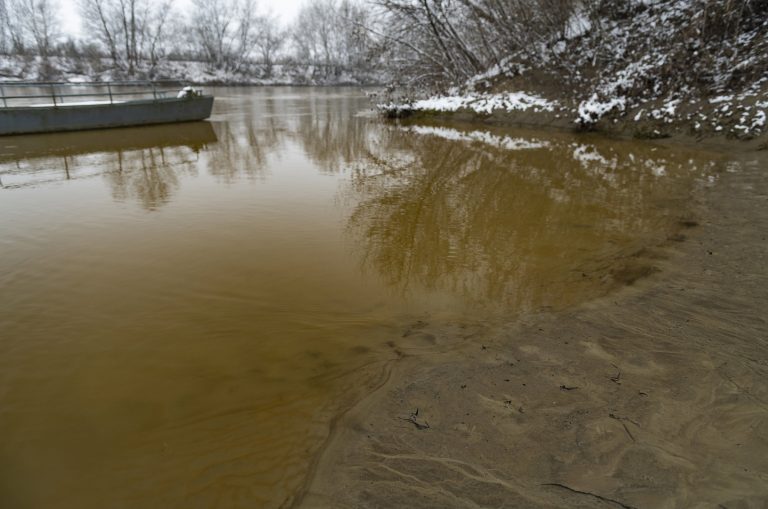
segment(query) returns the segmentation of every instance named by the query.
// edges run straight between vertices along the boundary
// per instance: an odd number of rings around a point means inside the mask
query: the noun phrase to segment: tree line
[[[631,0],[307,0],[295,20],[285,27],[257,0],[191,0],[185,13],[177,0],[77,0],[84,35],[77,40],[62,37],[56,0],[0,0],[0,54],[85,56],[108,60],[113,68],[127,75],[154,69],[161,62],[171,60],[204,61],[210,68],[237,73],[257,63],[268,77],[275,63],[293,63],[321,67],[334,74],[343,69],[386,69],[400,85],[436,88],[463,82],[509,60],[510,56],[540,65],[577,68],[573,57],[558,51],[558,44],[573,39],[590,28],[593,39],[591,66],[616,58],[609,37],[601,47],[601,33],[609,31],[611,21],[631,18],[643,9],[663,8],[664,0],[645,1]],[[768,16],[767,0],[692,0],[704,14],[679,33],[684,46],[692,36],[700,46],[738,36],[745,27],[762,23]]]
[[[370,31],[366,27],[372,23],[371,7],[355,0],[308,0],[292,23],[283,27],[276,16],[255,0],[192,0],[184,12],[175,0],[77,0],[83,35],[77,39],[63,33],[57,0],[0,0],[0,54],[39,56],[45,59],[56,56],[85,57],[107,59],[112,67],[127,75],[150,71],[165,60],[189,60],[205,62],[211,68],[229,72],[238,72],[253,64],[259,64],[269,72],[276,63],[299,63],[307,65],[324,66],[334,72],[344,69],[370,66],[377,48]]]

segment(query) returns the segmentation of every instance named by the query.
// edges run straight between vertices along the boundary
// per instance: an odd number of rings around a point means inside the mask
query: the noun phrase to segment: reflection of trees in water
[[[310,96],[307,103],[308,113],[297,117],[297,122],[293,129],[304,150],[321,171],[327,173],[335,173],[351,162],[358,160],[366,153],[371,142],[369,128],[369,121],[355,115],[368,104],[365,99],[355,95],[346,94],[338,97],[318,95]]]
[[[211,150],[207,157],[207,164],[208,172],[225,182],[232,182],[240,178],[264,178],[267,174],[267,165],[268,157],[277,150],[282,143],[284,132],[278,120],[272,116],[260,121],[258,126],[250,117],[241,123],[235,123],[229,122],[216,124],[215,128],[219,142]]]
[[[664,235],[679,216],[687,198],[692,164],[683,156],[658,155],[634,145],[609,147],[578,144],[564,140],[545,142],[542,149],[506,150],[486,144],[451,141],[435,136],[420,136],[401,131],[382,146],[383,156],[371,155],[353,171],[348,193],[360,200],[349,220],[349,228],[362,248],[365,265],[373,268],[393,286],[404,291],[413,289],[450,290],[474,301],[495,302],[521,310],[576,302],[580,293],[594,287],[594,279],[609,272],[613,259],[631,254],[653,238]],[[400,154],[399,160],[386,154]]]
[[[92,131],[56,133],[19,138],[0,155],[0,175],[10,187],[28,187],[64,180],[74,180],[103,176],[111,187],[113,197],[119,200],[136,199],[149,209],[154,209],[167,202],[179,185],[179,173],[196,173],[198,155],[207,145],[217,140],[209,123],[199,122],[171,126],[163,125]]]
[[[179,174],[197,175],[198,153],[186,147],[159,147],[130,151],[119,151],[102,156],[108,159],[101,162],[110,168],[104,175],[111,188],[113,198],[118,201],[137,200],[148,210],[154,210],[169,202],[173,194],[179,187]]]
[[[369,106],[366,98],[345,91],[337,94],[331,90],[318,92],[309,89],[300,93],[278,89],[264,89],[254,93],[250,91],[241,95],[233,94],[233,99],[225,112],[229,121],[214,124],[218,141],[207,157],[207,165],[210,173],[226,181],[244,177],[263,177],[269,166],[269,157],[281,154],[287,140],[296,141],[321,172],[333,173],[365,155],[373,141],[369,131],[369,121],[356,116],[359,111]]]
[[[247,95],[237,96],[237,115],[231,114],[231,120],[214,124],[218,141],[207,156],[207,165],[209,173],[226,182],[232,182],[240,178],[263,178],[267,175],[268,157],[277,152],[283,143],[286,129],[286,117],[283,111],[279,111],[282,105],[270,97],[250,93]]]
[[[198,163],[196,152],[193,166],[187,165],[180,153],[170,153],[168,148],[117,152],[109,155],[115,160],[104,165],[118,169],[109,174],[115,199],[139,198],[147,208],[154,208],[168,201],[179,185],[179,172],[196,172],[200,163],[210,174],[224,182],[233,182],[241,178],[266,178],[270,166],[269,157],[279,156],[287,139],[297,140],[310,158],[324,172],[333,172],[365,154],[372,139],[367,135],[366,120],[355,117],[365,99],[348,94],[330,95],[323,93],[303,95],[288,99],[272,98],[273,91],[266,91],[261,95],[250,93],[237,97],[228,121],[209,124],[216,132],[210,136],[215,143],[206,144]]]

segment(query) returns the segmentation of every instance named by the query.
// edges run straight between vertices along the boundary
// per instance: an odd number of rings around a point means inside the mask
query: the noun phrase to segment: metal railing
[[[76,83],[60,82],[26,82],[0,81],[0,107],[7,108],[13,107],[50,106],[55,107],[81,104],[83,103],[71,102],[73,98],[105,99],[101,101],[89,101],[89,104],[112,104],[126,102],[126,100],[158,100],[168,98],[168,94],[177,94],[185,84],[178,81],[125,81],[103,82],[80,82]],[[16,89],[28,90],[32,93],[16,92],[10,95],[7,91]],[[50,100],[50,103],[39,104],[34,102],[45,99]]]

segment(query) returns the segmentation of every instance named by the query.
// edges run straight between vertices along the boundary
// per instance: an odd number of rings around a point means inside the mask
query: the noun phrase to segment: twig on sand
[[[411,423],[416,427],[416,429],[420,430],[431,429],[429,424],[425,419],[422,424],[418,419],[419,409],[417,408],[414,412],[410,414],[408,418],[404,418],[400,417],[400,419]]]
[[[629,437],[633,442],[637,442],[635,438],[629,430],[625,423],[622,421],[627,421],[632,423],[639,427],[640,427],[638,423],[628,418],[619,416],[613,413],[609,413],[609,417],[620,422]]]
[[[545,483],[541,486],[552,486],[561,488],[569,491],[573,493],[590,496],[602,501],[615,504],[624,509],[637,509],[636,507],[624,504],[624,503],[593,493],[574,489],[566,485],[559,483]]]
[[[611,381],[619,385],[621,385],[621,375],[622,373],[619,367],[614,364],[611,365],[614,367],[618,370],[617,374],[614,375],[609,378]]]
[[[613,413],[609,413],[609,417],[622,421],[626,421],[630,422],[639,428],[641,427],[639,423],[636,421],[628,417],[621,416]]]

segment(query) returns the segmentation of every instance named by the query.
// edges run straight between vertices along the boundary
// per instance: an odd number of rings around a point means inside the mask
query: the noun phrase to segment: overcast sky
[[[270,10],[281,18],[284,24],[290,22],[296,15],[300,7],[306,0],[262,0],[258,2],[260,12]],[[69,35],[80,36],[80,29],[79,16],[77,10],[77,0],[59,0],[61,12],[61,19],[62,31]],[[175,4],[177,8],[182,8],[190,5],[190,0],[175,0]]]

